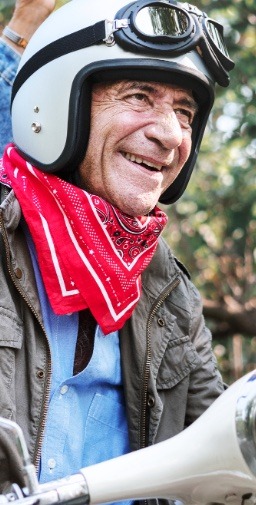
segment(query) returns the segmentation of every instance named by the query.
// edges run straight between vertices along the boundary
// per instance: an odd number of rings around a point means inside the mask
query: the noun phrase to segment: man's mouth
[[[159,172],[163,167],[163,165],[162,165],[148,161],[143,158],[133,154],[126,152],[122,152],[123,156],[129,161],[131,161],[140,165],[150,170],[151,171],[157,171]]]

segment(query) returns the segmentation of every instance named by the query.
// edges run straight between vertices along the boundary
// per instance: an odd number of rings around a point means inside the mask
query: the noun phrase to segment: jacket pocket
[[[9,387],[13,380],[15,369],[15,351],[22,348],[23,334],[23,326],[21,321],[14,312],[7,308],[0,307],[0,398],[3,387]]]
[[[173,387],[191,372],[200,365],[202,361],[197,352],[195,347],[191,341],[189,336],[182,336],[182,337],[169,341],[168,345],[159,368],[157,379],[157,388],[162,389],[167,389]]]

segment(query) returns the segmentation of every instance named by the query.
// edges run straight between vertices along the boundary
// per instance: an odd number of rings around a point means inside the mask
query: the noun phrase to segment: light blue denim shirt
[[[6,145],[7,144],[12,141],[12,132],[10,110],[10,106],[12,85],[16,74],[17,69],[20,59],[20,55],[13,50],[0,38],[0,157],[2,157],[3,152]]]
[[[73,377],[73,367],[78,327],[78,313],[62,316],[55,315],[50,306],[43,284],[32,239],[24,224],[28,244],[35,272],[44,323],[50,343],[52,358],[52,374],[51,393],[41,458],[39,478],[40,482],[45,482],[56,479],[78,472],[80,468],[107,460],[129,452],[129,442],[122,383],[121,364],[118,331],[105,336],[97,325],[93,353],[89,363],[85,369]]]

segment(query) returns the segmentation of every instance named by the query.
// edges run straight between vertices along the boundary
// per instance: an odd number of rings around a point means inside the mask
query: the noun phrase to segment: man
[[[18,422],[23,430],[42,483],[75,472],[80,468],[166,439],[177,434],[196,419],[224,390],[211,348],[211,336],[204,323],[200,298],[185,269],[175,258],[160,235],[167,218],[156,202],[173,203],[183,194],[192,172],[207,119],[213,103],[215,81],[222,85],[228,85],[228,72],[233,66],[226,53],[221,53],[224,42],[215,47],[222,33],[219,25],[209,21],[194,7],[174,2],[144,0],[127,5],[121,0],[109,2],[98,0],[88,7],[84,0],[76,0],[55,11],[36,32],[23,55],[12,93],[12,120],[15,145],[7,146],[1,167],[2,197],[0,220],[2,238],[1,293],[0,323],[2,327],[0,413]]]

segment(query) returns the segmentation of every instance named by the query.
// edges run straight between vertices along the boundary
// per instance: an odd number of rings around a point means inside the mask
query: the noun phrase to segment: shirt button
[[[69,389],[68,385],[63,385],[60,390],[60,392],[63,396],[66,392],[67,394],[68,389]]]
[[[56,467],[56,462],[54,458],[50,458],[48,461],[48,465],[49,469],[52,469]]]

